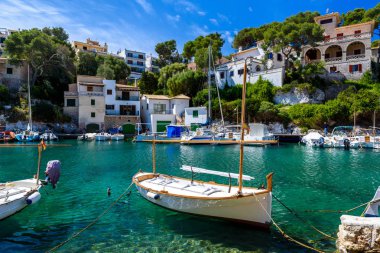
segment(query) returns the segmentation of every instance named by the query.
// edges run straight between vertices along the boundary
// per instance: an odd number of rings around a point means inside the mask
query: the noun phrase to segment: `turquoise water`
[[[0,252],[43,252],[63,241],[93,220],[115,200],[130,184],[132,175],[140,169],[147,171],[151,170],[151,145],[143,143],[134,144],[129,142],[109,143],[63,141],[72,147],[50,147],[44,152],[42,163],[45,167],[47,160],[60,159],[63,167],[61,179],[56,191],[49,186],[46,192],[42,190],[42,199],[36,204],[0,223]],[[251,228],[238,226],[231,223],[172,212],[158,207],[144,200],[133,188],[132,194],[113,207],[110,212],[95,225],[61,248],[58,252],[307,252],[306,250],[286,241],[273,227],[270,232],[257,231]],[[325,232],[335,236],[339,223],[340,214],[330,213],[305,213],[304,210],[317,209],[348,209],[371,199],[376,189],[380,184],[380,171],[378,167],[380,159],[380,153],[373,150],[360,150],[314,149],[296,145],[283,145],[270,147],[245,147],[245,174],[253,175],[256,179],[254,185],[259,187],[265,180],[265,175],[274,171],[274,194],[303,217]],[[157,148],[157,164],[158,172],[189,177],[190,173],[177,169],[183,164],[210,169],[238,172],[239,146],[185,146],[174,144],[159,144]],[[37,148],[24,147],[22,148],[0,148],[0,182],[22,179],[34,175],[37,161]],[[324,238],[303,224],[274,200],[273,205],[273,218],[287,233],[302,241],[325,250],[334,251],[335,242]],[[200,174],[196,179],[213,180],[226,183],[225,179]],[[112,195],[107,197],[107,187],[111,187]],[[359,209],[355,214],[360,214],[363,209]]]

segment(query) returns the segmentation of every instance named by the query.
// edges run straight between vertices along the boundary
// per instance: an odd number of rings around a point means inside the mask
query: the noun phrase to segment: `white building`
[[[81,75],[77,77],[77,83],[69,84],[69,91],[64,91],[64,113],[71,116],[72,120],[81,128],[86,128],[89,124],[98,126],[97,129],[108,129],[115,126],[121,126],[125,124],[134,124],[140,122],[140,112],[139,89],[138,87],[116,84],[116,80],[104,80],[102,77],[88,76]]]
[[[13,30],[5,28],[0,28],[0,57],[3,53],[5,45],[5,41],[7,37],[11,35],[12,33],[17,32],[17,30]]]
[[[185,124],[186,126],[190,126],[193,124],[206,124],[207,122],[207,108],[205,107],[188,107],[190,108],[185,108]]]
[[[150,55],[146,56],[146,70],[154,73],[159,73],[160,69],[158,65],[158,58],[151,56],[153,55]]]
[[[216,81],[219,86],[222,87],[226,84],[230,86],[243,83],[244,66],[244,62],[247,57],[251,57],[255,58],[251,61],[246,62],[250,63],[248,67],[249,73],[247,76],[247,82],[253,83],[257,81],[260,76],[265,80],[269,80],[275,86],[282,87],[285,73],[284,66],[284,56],[280,53],[270,53],[266,66],[265,67],[261,59],[264,59],[265,53],[263,49],[259,45],[254,47],[244,50],[239,49],[238,53],[232,54],[232,60],[220,65],[216,69]]]
[[[180,95],[170,98],[164,95],[147,95],[143,94],[141,98],[141,117],[142,121],[145,125],[145,129],[149,129],[149,131],[156,132],[162,132],[166,131],[166,126],[170,124],[183,123],[183,117],[185,110],[185,108],[189,107],[189,102],[190,98],[184,95]]]
[[[124,58],[126,63],[131,69],[131,73],[129,77],[129,80],[136,80],[140,79],[143,72],[145,72],[146,68],[146,67],[145,63],[146,59],[145,53],[131,50],[124,49],[118,53],[118,55]]]

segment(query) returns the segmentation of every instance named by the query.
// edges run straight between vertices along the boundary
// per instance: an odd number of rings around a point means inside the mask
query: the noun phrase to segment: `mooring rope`
[[[365,203],[359,205],[347,210],[322,210],[306,210],[303,212],[314,212],[331,213],[349,213],[359,208],[367,205],[372,203],[376,203],[380,201],[380,199],[375,199],[377,200],[372,200]]]
[[[119,202],[122,197],[127,194],[133,184],[133,181],[124,192],[113,202],[111,204],[108,208],[104,211],[94,220],[85,227],[77,232],[67,239],[51,249],[47,251],[47,253],[56,251],[58,249],[69,242],[73,239],[80,235],[83,232],[92,226],[102,217],[109,212],[110,209],[118,202]]]
[[[301,242],[286,234],[282,228],[276,223],[272,217],[261,203],[257,197],[255,193],[252,194],[255,196],[256,200],[260,205],[270,219],[274,226],[277,228],[284,238],[291,242],[293,242],[303,247],[319,253],[325,253],[325,252],[319,249],[315,248],[311,246]]]
[[[284,207],[291,213],[300,220],[300,221],[309,226],[317,232],[326,237],[332,240],[336,240],[337,238],[330,235],[320,230],[313,225],[309,222],[298,215],[297,213],[287,206],[280,200],[274,195],[272,194],[273,197]]]

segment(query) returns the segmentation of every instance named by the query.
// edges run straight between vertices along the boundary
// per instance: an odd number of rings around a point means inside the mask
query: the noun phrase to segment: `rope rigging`
[[[56,251],[56,250],[60,248],[72,240],[77,237],[86,230],[95,224],[96,224],[97,221],[110,211],[111,208],[117,203],[121,200],[121,198],[125,196],[130,194],[128,193],[133,184],[133,181],[122,194],[114,201],[110,204],[108,208],[104,211],[85,227],[80,230],[67,239],[56,246],[47,251],[47,253]]]

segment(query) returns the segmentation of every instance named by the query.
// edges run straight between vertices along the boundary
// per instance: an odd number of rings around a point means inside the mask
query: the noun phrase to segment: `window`
[[[88,92],[92,92],[93,90],[93,86],[87,86],[87,90]]]
[[[144,56],[140,54],[138,56],[139,59],[144,59]]]
[[[142,66],[145,64],[142,62],[137,61],[137,65]]]
[[[152,109],[154,109],[154,113],[164,113],[166,110],[166,104],[154,104],[154,108]]]
[[[338,33],[337,36],[338,41],[339,40],[343,39],[343,33]]]
[[[257,71],[255,72],[260,72],[261,70],[261,68],[258,64],[255,69]]]
[[[268,59],[273,59],[273,53],[269,53],[268,55]]]
[[[354,32],[355,36],[356,37],[360,37],[361,31],[362,30],[357,30]]]
[[[149,104],[147,104],[146,107],[147,110],[149,110]]]
[[[328,19],[325,19],[320,21],[320,24],[325,24],[332,23],[333,22],[332,18]]]
[[[361,53],[361,49],[355,49],[354,51],[354,55],[360,55]]]
[[[278,53],[277,56],[277,61],[282,61],[282,54]]]
[[[198,110],[194,110],[193,113],[193,118],[198,118]]]
[[[358,72],[362,72],[362,64],[357,64],[355,65],[349,65],[349,72],[352,73]]]
[[[338,51],[337,53],[336,51],[336,57],[342,57],[342,51]]]
[[[238,72],[239,75],[242,75],[244,73],[244,69],[239,69]]]
[[[220,72],[220,78],[223,79],[225,78],[225,73],[224,72]]]
[[[69,107],[75,107],[76,105],[76,100],[74,99],[67,99],[66,102],[66,106]]]
[[[114,105],[106,105],[106,110],[114,110]]]
[[[91,112],[91,117],[94,118],[95,116],[95,112]]]
[[[13,73],[13,68],[7,68],[7,74],[12,75]]]
[[[234,71],[230,71],[230,77],[233,77],[234,75]]]
[[[337,72],[337,67],[335,66],[331,67],[330,68],[330,73],[333,73]]]
[[[127,53],[128,58],[129,57],[133,57],[133,54],[131,53]]]
[[[112,95],[112,90],[111,89],[107,89],[107,95]]]
[[[87,47],[85,46],[83,46],[83,50],[87,50]]]
[[[330,41],[330,35],[326,35],[328,36],[324,36],[324,41],[326,42]]]
[[[95,104],[95,99],[91,99],[91,105],[94,106]]]
[[[133,61],[131,60],[127,60],[127,64],[133,64]]]

